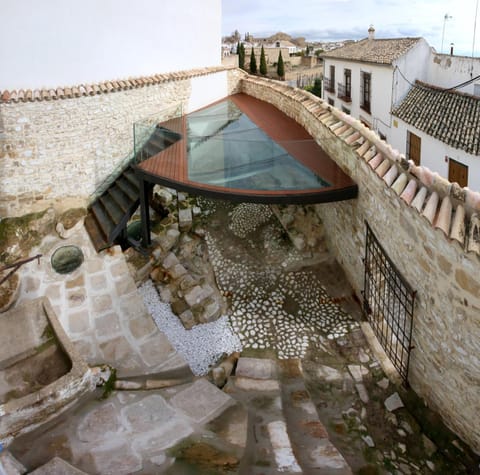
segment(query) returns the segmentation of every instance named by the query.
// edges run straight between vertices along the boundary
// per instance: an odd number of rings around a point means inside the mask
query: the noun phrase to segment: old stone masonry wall
[[[232,92],[238,83],[239,72],[222,68],[206,68],[206,69],[167,74],[129,80],[108,82],[97,85],[36,91],[4,91],[0,96],[0,216],[15,216],[42,209],[51,204],[74,206],[85,206],[88,198],[117,165],[133,151],[133,123],[174,105],[182,104],[186,107],[202,105],[202,98],[208,102],[220,99]]]
[[[479,389],[480,385],[480,263],[476,245],[478,196],[439,180],[435,181],[425,170],[417,169],[395,154],[387,145],[356,121],[306,93],[263,80],[250,78],[243,81],[243,92],[271,103],[304,126],[338,164],[349,173],[359,186],[359,198],[349,201],[317,205],[316,210],[323,223],[323,229],[330,247],[345,270],[358,295],[363,289],[366,220],[391,259],[417,293],[409,381],[413,388],[429,405],[440,413],[448,425],[479,453],[480,449]]]

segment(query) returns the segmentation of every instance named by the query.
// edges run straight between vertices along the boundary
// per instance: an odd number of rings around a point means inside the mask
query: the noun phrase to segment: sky
[[[376,38],[413,37],[423,36],[437,51],[441,52],[443,36],[443,52],[450,52],[450,43],[454,43],[454,54],[472,56],[476,10],[478,4],[477,24],[475,38],[474,56],[480,56],[480,9],[479,0],[335,0],[222,0],[222,35],[226,36],[237,30],[243,35],[248,32],[257,37],[268,36],[279,31],[287,33],[295,37],[300,36],[306,37],[307,41],[338,41],[348,39],[358,40],[366,37],[369,26],[374,25]]]

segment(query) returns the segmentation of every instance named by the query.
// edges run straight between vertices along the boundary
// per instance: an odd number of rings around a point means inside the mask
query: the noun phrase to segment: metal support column
[[[150,189],[152,185],[144,180],[145,179],[140,179],[140,205],[142,228],[142,247],[147,248],[151,243],[151,237],[150,233],[151,231],[149,211],[149,201]]]

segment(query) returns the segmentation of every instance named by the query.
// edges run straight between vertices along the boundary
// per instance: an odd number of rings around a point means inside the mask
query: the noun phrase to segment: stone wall
[[[478,232],[478,194],[459,189],[407,161],[356,120],[341,113],[309,94],[266,80],[249,78],[243,81],[243,92],[271,103],[304,126],[328,153],[359,185],[359,194],[356,200],[316,205],[316,210],[323,223],[323,231],[330,247],[343,267],[358,296],[363,288],[365,241],[365,220],[369,224],[395,265],[417,293],[409,381],[414,390],[434,409],[442,415],[446,424],[472,446],[475,451],[480,452],[479,396],[480,378],[480,263],[474,231]]]
[[[187,72],[170,74],[127,81],[110,82],[97,85],[58,89],[54,91],[4,91],[0,100],[0,216],[15,216],[42,209],[52,204],[62,207],[84,206],[90,196],[115,167],[131,154],[133,147],[133,123],[174,105],[183,104],[185,109],[204,106],[235,91],[242,73],[235,69],[209,68]]]

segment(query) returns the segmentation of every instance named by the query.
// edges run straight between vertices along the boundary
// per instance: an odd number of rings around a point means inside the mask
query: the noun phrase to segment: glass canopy
[[[186,120],[187,148],[187,165],[188,181],[229,188],[256,190],[271,190],[278,191],[316,189],[331,186],[328,182],[317,175],[290,155],[287,149],[302,147],[302,143],[310,140],[300,140],[284,142],[273,140],[229,99],[188,115]]]

